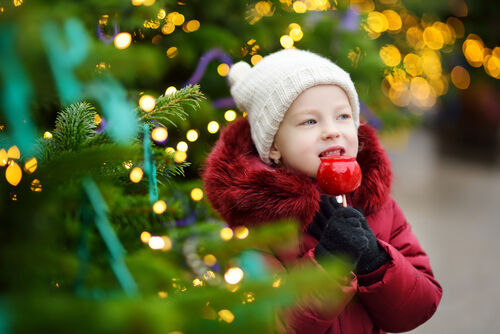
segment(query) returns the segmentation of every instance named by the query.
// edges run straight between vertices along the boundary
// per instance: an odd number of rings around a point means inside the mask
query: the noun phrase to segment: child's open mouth
[[[345,149],[341,147],[335,147],[326,150],[320,153],[319,156],[320,158],[324,157],[335,156],[341,156],[345,154]]]

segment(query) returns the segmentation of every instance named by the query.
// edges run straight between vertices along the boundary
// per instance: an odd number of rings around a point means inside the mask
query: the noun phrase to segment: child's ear
[[[275,162],[280,160],[281,158],[281,154],[279,150],[276,146],[274,142],[273,141],[272,147],[271,145],[269,156],[270,160]]]

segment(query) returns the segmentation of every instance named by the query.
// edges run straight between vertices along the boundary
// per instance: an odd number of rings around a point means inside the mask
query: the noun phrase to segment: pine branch
[[[205,98],[199,89],[199,85],[195,85],[193,86],[189,85],[172,94],[160,96],[156,101],[156,105],[153,111],[147,113],[138,108],[138,113],[143,115],[138,118],[142,121],[157,125],[167,127],[167,124],[177,126],[173,119],[177,118],[182,121],[186,120],[188,114],[185,110],[189,108],[196,109],[200,108],[200,102]]]
[[[95,122],[96,111],[94,106],[86,102],[81,102],[79,103],[71,104],[59,113],[56,120],[56,128],[53,134],[53,138],[55,141],[58,149],[63,150],[76,151],[85,146],[95,135],[95,130],[97,126]]]

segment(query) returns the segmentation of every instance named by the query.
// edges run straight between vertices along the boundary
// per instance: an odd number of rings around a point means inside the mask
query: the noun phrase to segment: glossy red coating
[[[362,176],[361,170],[356,158],[348,156],[330,156],[321,158],[321,162],[317,174],[317,179],[319,187],[325,192],[331,195],[335,195],[336,196],[350,193],[357,189],[361,184]]]

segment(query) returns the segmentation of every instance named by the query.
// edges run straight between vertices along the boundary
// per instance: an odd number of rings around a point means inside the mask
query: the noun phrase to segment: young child
[[[273,252],[283,266],[298,262],[313,262],[320,267],[322,258],[346,257],[352,260],[353,276],[349,283],[342,287],[332,285],[329,289],[341,289],[345,294],[345,303],[339,308],[329,310],[323,298],[289,312],[281,328],[288,333],[377,333],[409,331],[429,319],[435,311],[442,295],[442,289],[433,276],[427,255],[421,248],[401,210],[390,195],[391,175],[389,159],[379,143],[374,130],[367,125],[360,125],[358,96],[349,74],[327,59],[307,51],[288,49],[268,55],[252,68],[245,61],[233,65],[230,71],[231,93],[239,109],[249,115],[229,125],[224,131],[207,159],[203,177],[208,200],[230,226],[246,225],[251,226],[288,218],[297,219],[301,224],[301,244],[295,255],[281,258],[279,252]],[[361,187],[348,196],[348,208],[340,206],[334,197],[321,194],[316,182],[316,175],[321,156],[344,155],[356,157],[363,176]]]

